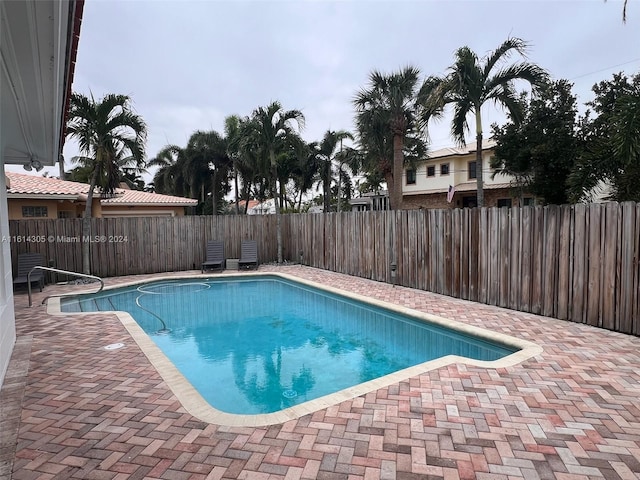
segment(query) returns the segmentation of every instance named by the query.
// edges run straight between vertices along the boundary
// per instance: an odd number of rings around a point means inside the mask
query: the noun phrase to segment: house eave
[[[51,194],[41,193],[37,194],[29,193],[11,193],[7,192],[7,199],[16,199],[39,200],[67,200],[76,201],[80,200],[79,195],[75,194]]]
[[[191,207],[197,205],[197,201],[192,203],[180,202],[182,203],[168,203],[146,202],[117,202],[101,201],[101,206],[114,207],[178,207]]]
[[[79,25],[84,0],[64,0],[52,1],[25,0],[0,3],[0,83],[3,102],[3,119],[12,119],[3,123],[4,149],[3,153],[4,164],[26,164],[37,161],[44,166],[53,166],[58,159],[64,142],[63,136],[67,101],[70,94],[79,34]]]

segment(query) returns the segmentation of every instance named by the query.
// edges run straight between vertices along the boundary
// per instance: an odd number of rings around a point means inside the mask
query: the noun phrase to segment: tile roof
[[[76,197],[81,194],[88,194],[89,185],[77,182],[63,181],[56,178],[22,174],[6,171],[5,174],[7,181],[7,193],[18,195],[49,195],[57,197],[68,196],[72,196]]]
[[[430,152],[427,156],[426,160],[456,155],[466,155],[470,153],[476,152],[476,141],[465,144],[465,145],[461,147],[448,147],[440,149]],[[483,150],[494,148],[496,144],[495,140],[490,138],[486,139],[483,139]]]
[[[6,171],[5,175],[7,179],[7,190],[8,198],[27,198],[31,196],[40,198],[47,197],[60,199],[69,198],[84,200],[89,188],[89,184],[69,181],[65,181],[50,177],[45,177],[16,173]],[[100,199],[102,205],[174,206],[192,206],[197,204],[198,200],[186,198],[118,188],[114,197]]]
[[[123,189],[117,189],[117,195],[114,197],[101,199],[101,204],[106,205],[152,205],[193,206],[197,205],[199,200],[175,196],[165,195],[135,190]]]

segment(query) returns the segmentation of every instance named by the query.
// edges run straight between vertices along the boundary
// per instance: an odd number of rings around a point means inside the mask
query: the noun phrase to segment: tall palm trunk
[[[96,167],[91,177],[90,184],[85,207],[85,210],[82,222],[82,265],[83,273],[87,274],[91,274],[90,260],[91,232],[92,205],[95,187],[97,182],[98,170]]]
[[[395,189],[394,176],[392,172],[391,171],[387,171],[384,175],[388,190],[389,198],[389,207],[390,209],[394,209],[392,202],[395,197]]]
[[[238,178],[238,174],[237,167],[234,160],[234,182],[235,204],[235,212],[237,216],[239,213],[239,195]]]
[[[281,219],[281,213],[279,208],[277,182],[278,177],[277,174],[277,166],[275,158],[275,153],[272,149],[270,152],[271,172],[273,183],[272,191],[273,195],[274,204],[276,219],[277,248],[277,258],[278,264],[283,264],[282,242]]]
[[[64,158],[62,154],[60,154],[58,164],[59,162],[59,176],[60,180],[65,180],[64,162]]]
[[[476,126],[476,169],[477,191],[477,201],[478,207],[484,207],[483,175],[483,166],[482,143],[483,138],[482,127],[481,112],[480,108],[475,108]]]
[[[342,185],[342,163],[338,163],[338,170],[337,191],[337,212],[340,212],[342,207],[341,207]]]
[[[217,215],[218,211],[217,193],[216,188],[217,184],[218,176],[217,168],[215,168],[212,177],[212,190],[211,194],[212,198],[212,215]]]
[[[402,208],[403,199],[402,190],[403,185],[402,183],[404,162],[403,147],[403,136],[399,134],[393,134],[393,189],[390,193],[391,210],[398,210]]]
[[[323,207],[324,212],[327,213],[331,211],[331,185],[330,187],[331,181],[331,164],[329,159],[328,164],[325,169],[323,183],[324,196]]]
[[[248,207],[250,199],[251,193],[251,182],[247,182],[248,184],[244,187],[243,188],[243,199],[245,203],[244,204],[244,212],[242,212],[246,215],[248,211]]]

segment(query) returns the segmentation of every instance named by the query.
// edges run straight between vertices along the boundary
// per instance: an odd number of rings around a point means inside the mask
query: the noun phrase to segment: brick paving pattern
[[[543,347],[544,353],[517,366],[496,370],[453,364],[279,425],[257,428],[225,427],[203,423],[186,412],[117,319],[109,314],[57,317],[47,315],[43,307],[28,308],[26,294],[15,295],[18,342],[0,398],[3,407],[0,417],[0,477],[18,479],[287,479],[350,479],[543,480],[640,479],[640,339],[573,323],[497,308],[300,266],[277,267],[261,266],[260,271],[277,270],[324,284],[533,341]],[[121,341],[126,344],[121,350],[105,351],[103,346]],[[48,286],[36,300],[63,287]],[[108,279],[110,285],[130,278]]]

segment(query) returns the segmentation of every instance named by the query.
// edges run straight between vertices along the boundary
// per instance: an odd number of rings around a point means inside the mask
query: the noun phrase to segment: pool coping
[[[226,272],[218,274],[196,274],[161,276],[151,279],[142,279],[107,287],[103,291],[165,280],[252,277],[277,277],[376,306],[429,323],[446,327],[461,333],[518,348],[518,351],[494,361],[481,361],[455,355],[449,355],[392,373],[273,413],[245,415],[227,413],[216,409],[208,403],[128,313],[120,311],[106,312],[61,312],[60,307],[60,297],[49,298],[47,305],[47,313],[56,316],[97,315],[112,313],[116,316],[189,414],[205,422],[220,425],[236,427],[258,427],[284,423],[332,406],[342,402],[452,364],[463,364],[494,369],[510,367],[542,354],[543,348],[532,342],[423,312],[321,284],[280,272]],[[92,292],[88,290],[73,293],[77,295]]]

